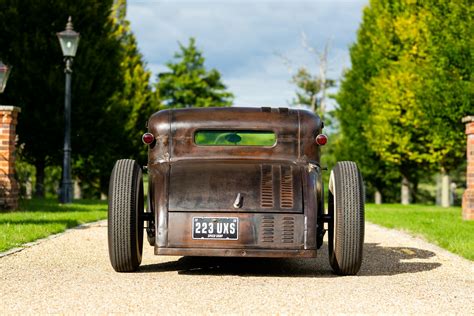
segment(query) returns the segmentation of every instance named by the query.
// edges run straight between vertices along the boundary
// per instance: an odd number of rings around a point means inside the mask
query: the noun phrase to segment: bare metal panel
[[[268,212],[303,213],[301,195],[301,177],[299,169],[284,165],[270,164],[223,162],[183,162],[171,165],[169,199],[169,212],[201,212],[205,211],[216,212]],[[292,192],[288,194],[288,186],[286,183],[284,201],[279,203],[274,201],[283,201],[280,196],[280,181],[272,181],[273,177],[279,179],[280,167],[287,171],[285,183],[292,182],[300,183],[296,186],[291,186]],[[241,208],[235,208],[234,203],[238,194],[241,199]]]
[[[260,233],[264,228],[268,228],[268,217],[264,214],[238,213],[230,213],[225,216],[235,217],[239,218],[239,240],[201,240],[192,238],[192,221],[194,217],[201,216],[218,217],[223,215],[220,213],[196,213],[170,212],[168,226],[173,227],[168,234],[168,247],[213,248],[240,248],[244,247],[249,248],[286,249],[304,249],[304,237],[303,230],[294,228],[304,227],[304,216],[300,214],[290,216],[283,214],[273,214],[273,242],[267,242],[265,236]]]

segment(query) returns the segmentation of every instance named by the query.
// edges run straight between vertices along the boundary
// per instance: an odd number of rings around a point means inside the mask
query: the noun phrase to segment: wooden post
[[[474,116],[467,116],[462,119],[462,122],[466,124],[467,146],[467,156],[466,189],[463,195],[462,210],[462,215],[464,220],[474,220]]]
[[[16,129],[18,113],[22,110],[18,107],[10,106],[4,106],[0,105],[0,210],[9,210],[18,208],[18,201],[19,193],[18,184],[15,178],[15,159],[16,137]]]

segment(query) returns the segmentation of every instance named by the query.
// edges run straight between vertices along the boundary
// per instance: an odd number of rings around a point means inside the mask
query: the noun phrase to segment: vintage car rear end
[[[319,117],[308,111],[292,109],[291,108],[203,108],[163,110],[152,115],[148,122],[148,130],[143,139],[149,145],[147,169],[149,180],[147,211],[143,211],[141,168],[132,160],[119,160],[112,172],[109,196],[109,252],[112,265],[116,271],[133,271],[138,268],[141,260],[144,225],[149,243],[155,247],[156,255],[271,257],[315,257],[317,249],[322,245],[326,222],[330,235],[330,263],[338,274],[354,274],[359,270],[362,253],[363,231],[363,190],[360,175],[355,164],[348,162],[338,163],[331,176],[328,214],[324,212],[322,173],[320,165],[320,146],[325,144],[327,139],[322,133],[323,124]],[[343,233],[334,235],[334,225]]]
[[[318,117],[309,112],[297,110],[262,108],[222,108],[212,109],[170,110],[158,112],[150,118],[148,127],[150,133],[157,136],[154,144],[150,145],[148,169],[150,184],[151,210],[155,215],[155,228],[156,232],[155,253],[171,255],[290,257],[312,257],[316,255],[317,213],[322,207],[321,172],[319,166],[319,149],[313,140],[321,132],[322,124]],[[273,142],[262,145],[257,142],[247,145],[225,142],[197,142],[197,136],[211,132],[244,136],[262,133],[273,136]]]

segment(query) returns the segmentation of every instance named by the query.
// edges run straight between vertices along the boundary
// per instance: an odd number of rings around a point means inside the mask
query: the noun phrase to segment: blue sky
[[[170,60],[178,49],[178,41],[186,44],[190,37],[196,37],[197,46],[203,51],[207,68],[215,68],[221,72],[223,81],[235,95],[235,106],[287,106],[294,96],[295,87],[290,83],[291,72],[304,65],[314,72],[318,71],[317,57],[304,48],[302,37],[303,32],[310,46],[322,51],[326,42],[330,42],[328,77],[335,79],[340,79],[343,69],[351,66],[347,47],[356,40],[356,32],[362,16],[362,10],[369,0],[321,0],[317,1],[249,0],[212,0],[128,0],[127,16],[138,41],[139,47],[154,77],[158,73],[165,70],[165,63]],[[290,60],[290,65],[286,64],[281,56]]]

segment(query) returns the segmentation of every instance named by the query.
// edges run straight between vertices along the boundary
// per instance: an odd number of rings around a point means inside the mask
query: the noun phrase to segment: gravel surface
[[[326,244],[316,259],[193,258],[189,257],[162,257],[153,255],[153,248],[145,244],[142,266],[137,273],[120,274],[113,271],[108,260],[106,222],[100,222],[90,226],[72,230],[16,253],[0,258],[0,314],[48,313],[91,314],[120,313],[179,314],[323,314],[343,313],[450,314],[473,315],[474,297],[474,263],[459,257],[421,240],[396,231],[367,224],[363,266],[358,276],[338,277],[332,274],[328,262]]]

